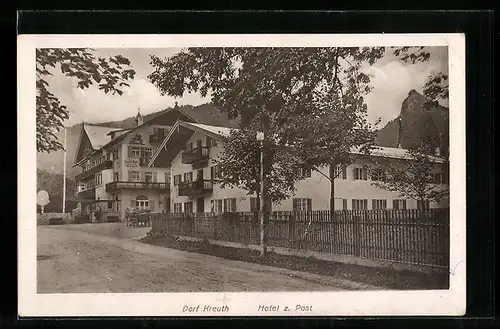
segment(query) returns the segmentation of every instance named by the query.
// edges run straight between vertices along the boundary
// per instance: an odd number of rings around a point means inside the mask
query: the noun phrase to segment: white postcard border
[[[237,34],[205,35],[18,35],[18,203],[18,312],[20,316],[249,316],[366,316],[389,315],[464,315],[466,306],[466,280],[465,161],[465,35],[461,34],[290,34],[283,35],[273,34],[243,35]],[[272,46],[282,47],[303,46],[449,46],[450,140],[450,246],[450,290],[394,291],[313,292],[213,293],[142,293],[120,294],[107,293],[63,294],[37,294],[36,223],[36,143],[35,103],[36,99],[35,49],[55,47],[130,48],[138,47],[147,48],[204,46]],[[219,313],[214,312],[194,313],[181,312],[184,305],[219,305],[223,302],[229,306],[229,312]],[[258,305],[287,305],[295,310],[295,305],[312,305],[312,311],[307,313],[291,311],[257,312]]]

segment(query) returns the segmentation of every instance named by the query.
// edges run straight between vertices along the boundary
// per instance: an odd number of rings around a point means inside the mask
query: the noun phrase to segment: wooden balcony
[[[95,199],[95,188],[91,188],[78,192],[78,197],[80,197],[86,199]]]
[[[111,160],[104,159],[103,161],[96,165],[75,176],[75,180],[78,181],[83,181],[89,178],[94,176],[97,173],[103,170],[107,169],[111,169],[113,165],[113,161]]]
[[[122,189],[143,189],[158,190],[162,190],[162,192],[170,192],[170,184],[163,182],[143,182],[121,181],[115,181],[106,184],[106,191],[114,191]]]
[[[197,181],[189,182],[183,182],[179,184],[178,189],[179,187],[178,195],[181,196],[185,196],[200,195],[210,193],[213,191],[213,185],[211,181],[209,180],[195,180]]]
[[[202,147],[204,146],[200,147],[197,147],[191,150],[183,151],[181,160],[183,164],[190,164],[201,161],[208,160],[209,154],[209,152],[208,147]]]

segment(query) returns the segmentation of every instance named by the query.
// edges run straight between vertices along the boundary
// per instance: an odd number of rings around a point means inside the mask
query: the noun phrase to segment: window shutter
[[[235,212],[236,210],[236,198],[232,198],[231,201],[231,211]]]
[[[365,168],[362,169],[363,175],[363,180],[367,180],[367,169]]]
[[[343,210],[347,210],[348,206],[348,201],[347,199],[343,199]]]
[[[293,211],[297,211],[298,205],[298,200],[295,198],[293,198]]]
[[[152,175],[153,173],[153,182],[157,182],[157,172],[153,172]]]
[[[353,179],[356,180],[357,178],[357,168],[353,168]]]
[[[342,179],[346,179],[347,177],[347,172],[346,168],[343,168],[342,173]]]
[[[403,202],[403,209],[406,210],[406,200],[402,200]]]
[[[398,200],[393,200],[393,209],[396,209],[397,211],[398,207]]]
[[[384,199],[383,202],[383,209],[387,209],[387,200]]]
[[[356,205],[356,200],[354,199],[352,199],[352,210],[357,210]]]
[[[373,210],[377,209],[376,206],[376,200],[374,199],[372,199],[372,208]]]
[[[312,200],[313,199],[309,198],[307,200],[307,211],[312,211]]]
[[[213,165],[210,169],[210,179],[213,180],[214,178],[214,169]]]

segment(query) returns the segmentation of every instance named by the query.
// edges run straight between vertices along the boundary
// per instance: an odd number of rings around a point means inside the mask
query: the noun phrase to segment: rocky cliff
[[[422,140],[426,140],[432,143],[435,147],[439,146],[442,156],[448,156],[449,144],[449,109],[441,106],[429,106],[429,100],[415,90],[411,90],[406,98],[402,103],[400,115],[396,118],[388,123],[385,127],[379,130],[377,136],[379,146],[394,147],[398,147],[398,140],[399,120],[401,120],[401,147],[407,149],[416,147]]]

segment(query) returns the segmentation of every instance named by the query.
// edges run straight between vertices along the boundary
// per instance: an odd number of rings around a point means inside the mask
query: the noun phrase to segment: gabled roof
[[[85,140],[85,137],[88,138],[93,151],[99,150],[107,143],[108,143],[110,138],[106,135],[111,131],[116,129],[116,128],[100,126],[82,123],[82,126],[79,137],[74,161],[72,166],[75,166],[83,160],[77,161],[78,156],[80,153],[80,148],[83,140]]]
[[[230,132],[236,129],[226,127],[206,125],[205,124],[193,123],[178,120],[170,130],[169,132],[158,148],[154,155],[152,157],[148,165],[148,166],[152,166],[155,160],[165,147],[166,144],[179,129],[179,127],[183,127],[202,134],[207,135],[215,139],[219,139],[219,140],[223,137],[229,136]]]
[[[370,150],[369,156],[374,156],[390,158],[406,160],[412,160],[411,156],[407,149],[377,146]],[[443,158],[434,156],[429,156],[429,159],[437,163],[443,163],[446,161]],[[361,155],[365,153],[356,148],[352,148],[350,154],[357,154]]]
[[[169,108],[167,109],[159,112],[151,118],[146,121],[142,124],[138,126],[132,128],[126,129],[116,130],[118,129],[114,128],[115,131],[122,131],[129,130],[114,138],[115,139],[109,141],[105,144],[102,146],[108,146],[106,145],[111,144],[123,139],[129,134],[149,124],[151,124],[151,120],[152,121],[165,114],[171,112],[175,110],[184,115],[189,119],[195,121],[195,119],[193,118],[180,108]]]
[[[231,128],[207,125],[196,123],[190,123],[178,120],[169,132],[151,159],[148,165],[152,166],[155,160],[162,151],[169,140],[178,129],[180,127],[184,127],[209,136],[218,139],[229,136],[231,130],[238,130]],[[410,160],[412,159],[407,149],[376,146],[366,155],[406,160]],[[352,148],[350,153],[353,154],[363,155],[366,154],[358,148]],[[438,157],[430,156],[431,160],[437,163],[444,163],[445,159]]]
[[[116,128],[110,127],[97,126],[93,125],[85,124],[84,127],[86,133],[90,140],[92,147],[94,150],[98,150],[101,148],[110,141],[110,137],[107,137],[110,132],[116,130]]]

